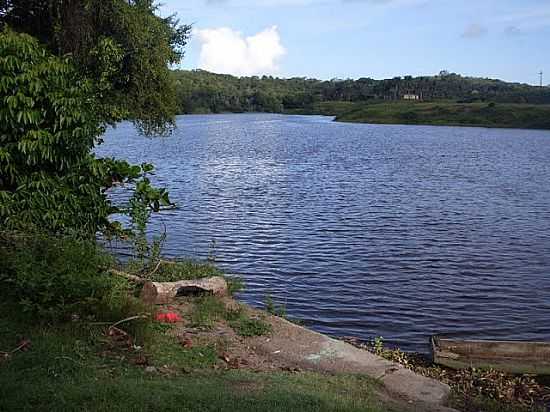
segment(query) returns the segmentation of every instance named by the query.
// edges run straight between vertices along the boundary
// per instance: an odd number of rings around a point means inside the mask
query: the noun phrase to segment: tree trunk
[[[166,304],[171,302],[178,297],[208,295],[225,296],[228,292],[228,288],[227,283],[224,278],[220,277],[207,278],[174,282],[147,282],[144,286],[141,295],[143,301],[150,304]]]

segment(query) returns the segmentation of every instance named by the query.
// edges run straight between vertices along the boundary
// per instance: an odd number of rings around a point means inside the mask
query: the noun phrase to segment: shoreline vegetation
[[[335,115],[335,120],[341,122],[360,123],[447,126],[458,126],[498,128],[539,129],[550,130],[550,105],[536,105],[505,103],[465,103],[443,102],[424,102],[407,103],[397,102],[395,103],[383,103],[367,105],[358,105],[343,113]]]
[[[281,411],[387,411],[440,410],[437,405],[419,404],[392,394],[377,380],[364,375],[327,374],[308,368],[273,354],[268,342],[286,340],[303,329],[298,327],[288,329],[286,310],[267,295],[262,311],[236,301],[232,296],[244,286],[239,280],[227,278],[229,296],[196,295],[176,298],[167,303],[154,305],[139,298],[145,280],[156,282],[199,279],[223,276],[212,261],[164,260],[157,256],[143,262],[133,261],[122,265],[88,242],[37,236],[15,239],[15,250],[0,249],[5,263],[18,278],[31,278],[40,268],[44,280],[59,272],[66,274],[46,287],[47,293],[64,287],[76,293],[91,282],[97,296],[91,300],[84,300],[78,295],[53,306],[56,312],[43,311],[53,298],[39,294],[40,286],[21,291],[0,303],[0,410],[126,410]],[[380,337],[367,342],[352,338],[342,338],[345,342],[390,361],[398,363],[420,375],[441,381],[451,387],[449,405],[465,412],[484,411],[513,412],[542,411],[550,398],[550,387],[529,376],[513,376],[498,372],[470,369],[456,371],[434,365],[427,357],[386,347]],[[116,284],[115,293],[102,285],[113,285]],[[294,350],[290,347],[280,347],[285,352]],[[44,266],[45,256],[51,264]],[[28,302],[22,307],[18,299]],[[310,339],[304,334],[302,341]]]
[[[132,261],[121,266],[105,250],[87,241],[38,235],[33,237],[12,233],[2,233],[0,245],[0,274],[10,274],[15,285],[0,303],[0,410],[179,411],[373,411],[411,411],[406,402],[390,397],[375,380],[364,376],[338,375],[333,376],[301,370],[269,361],[267,357],[250,349],[254,338],[271,336],[272,328],[270,313],[253,310],[230,297],[243,286],[237,279],[227,279],[229,296],[194,295],[180,298],[163,305],[153,305],[139,298],[144,280],[159,282],[208,278],[223,275],[213,263],[188,260],[161,260],[158,254],[142,261]],[[270,303],[271,310],[280,311],[279,306]]]
[[[303,78],[280,79],[266,76],[260,77],[238,77],[216,74],[200,70],[187,71],[173,71],[178,109],[179,114],[241,113],[254,112],[334,116],[336,121],[358,123],[484,127],[497,128],[550,129],[550,87],[538,87],[489,79],[465,77],[452,73],[442,72],[435,76],[414,77],[409,76],[380,80],[366,78],[355,80],[334,79],[329,81]]]
[[[550,105],[507,104],[461,103],[444,101],[440,102],[395,102],[363,104],[359,103],[327,102],[321,104],[318,110],[291,110],[280,112],[274,112],[275,114],[298,115],[315,115],[332,116],[336,122],[387,125],[445,126],[517,129],[550,130]],[[226,112],[216,113],[206,112],[192,114],[241,114],[247,112]]]

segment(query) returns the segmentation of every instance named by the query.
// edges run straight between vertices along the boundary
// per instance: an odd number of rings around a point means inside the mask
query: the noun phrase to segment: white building
[[[421,97],[419,95],[415,94],[405,94],[403,97],[404,100],[421,100]]]

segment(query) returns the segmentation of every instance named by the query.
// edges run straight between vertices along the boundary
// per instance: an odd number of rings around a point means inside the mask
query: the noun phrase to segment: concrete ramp
[[[269,337],[257,337],[250,340],[251,347],[259,353],[276,361],[292,364],[301,369],[329,373],[362,374],[379,380],[389,392],[402,398],[414,405],[424,405],[419,408],[410,408],[414,410],[451,411],[444,407],[450,392],[449,386],[436,380],[419,375],[399,364],[386,360],[367,351],[362,350],[342,341],[337,340],[302,327],[277,317],[270,317],[269,321],[273,326],[273,334]]]

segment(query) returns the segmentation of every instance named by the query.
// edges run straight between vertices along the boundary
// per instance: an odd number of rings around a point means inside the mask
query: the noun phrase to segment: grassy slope
[[[454,125],[492,127],[515,128],[550,129],[550,105],[504,104],[497,104],[492,107],[486,103],[474,103],[464,104],[449,102],[393,102],[389,103],[358,104],[343,114],[337,107],[332,114],[336,116],[336,121],[388,124]]]
[[[211,368],[212,361],[205,350],[206,358],[196,356],[198,352],[186,354],[181,346],[167,341],[167,336],[157,337],[153,363],[158,366],[168,362],[172,367],[170,374],[147,374],[144,369],[114,355],[102,356],[104,347],[99,343],[102,337],[80,329],[75,324],[65,328],[31,327],[13,320],[10,311],[0,305],[0,349],[5,351],[16,346],[18,336],[30,337],[32,344],[30,351],[17,353],[8,360],[0,360],[0,411],[30,410],[69,411],[149,411],[153,410],[176,411],[383,411],[392,410],[375,396],[377,384],[371,380],[359,377],[333,377],[302,373],[298,374],[278,372],[267,374],[235,370],[222,372]]]

